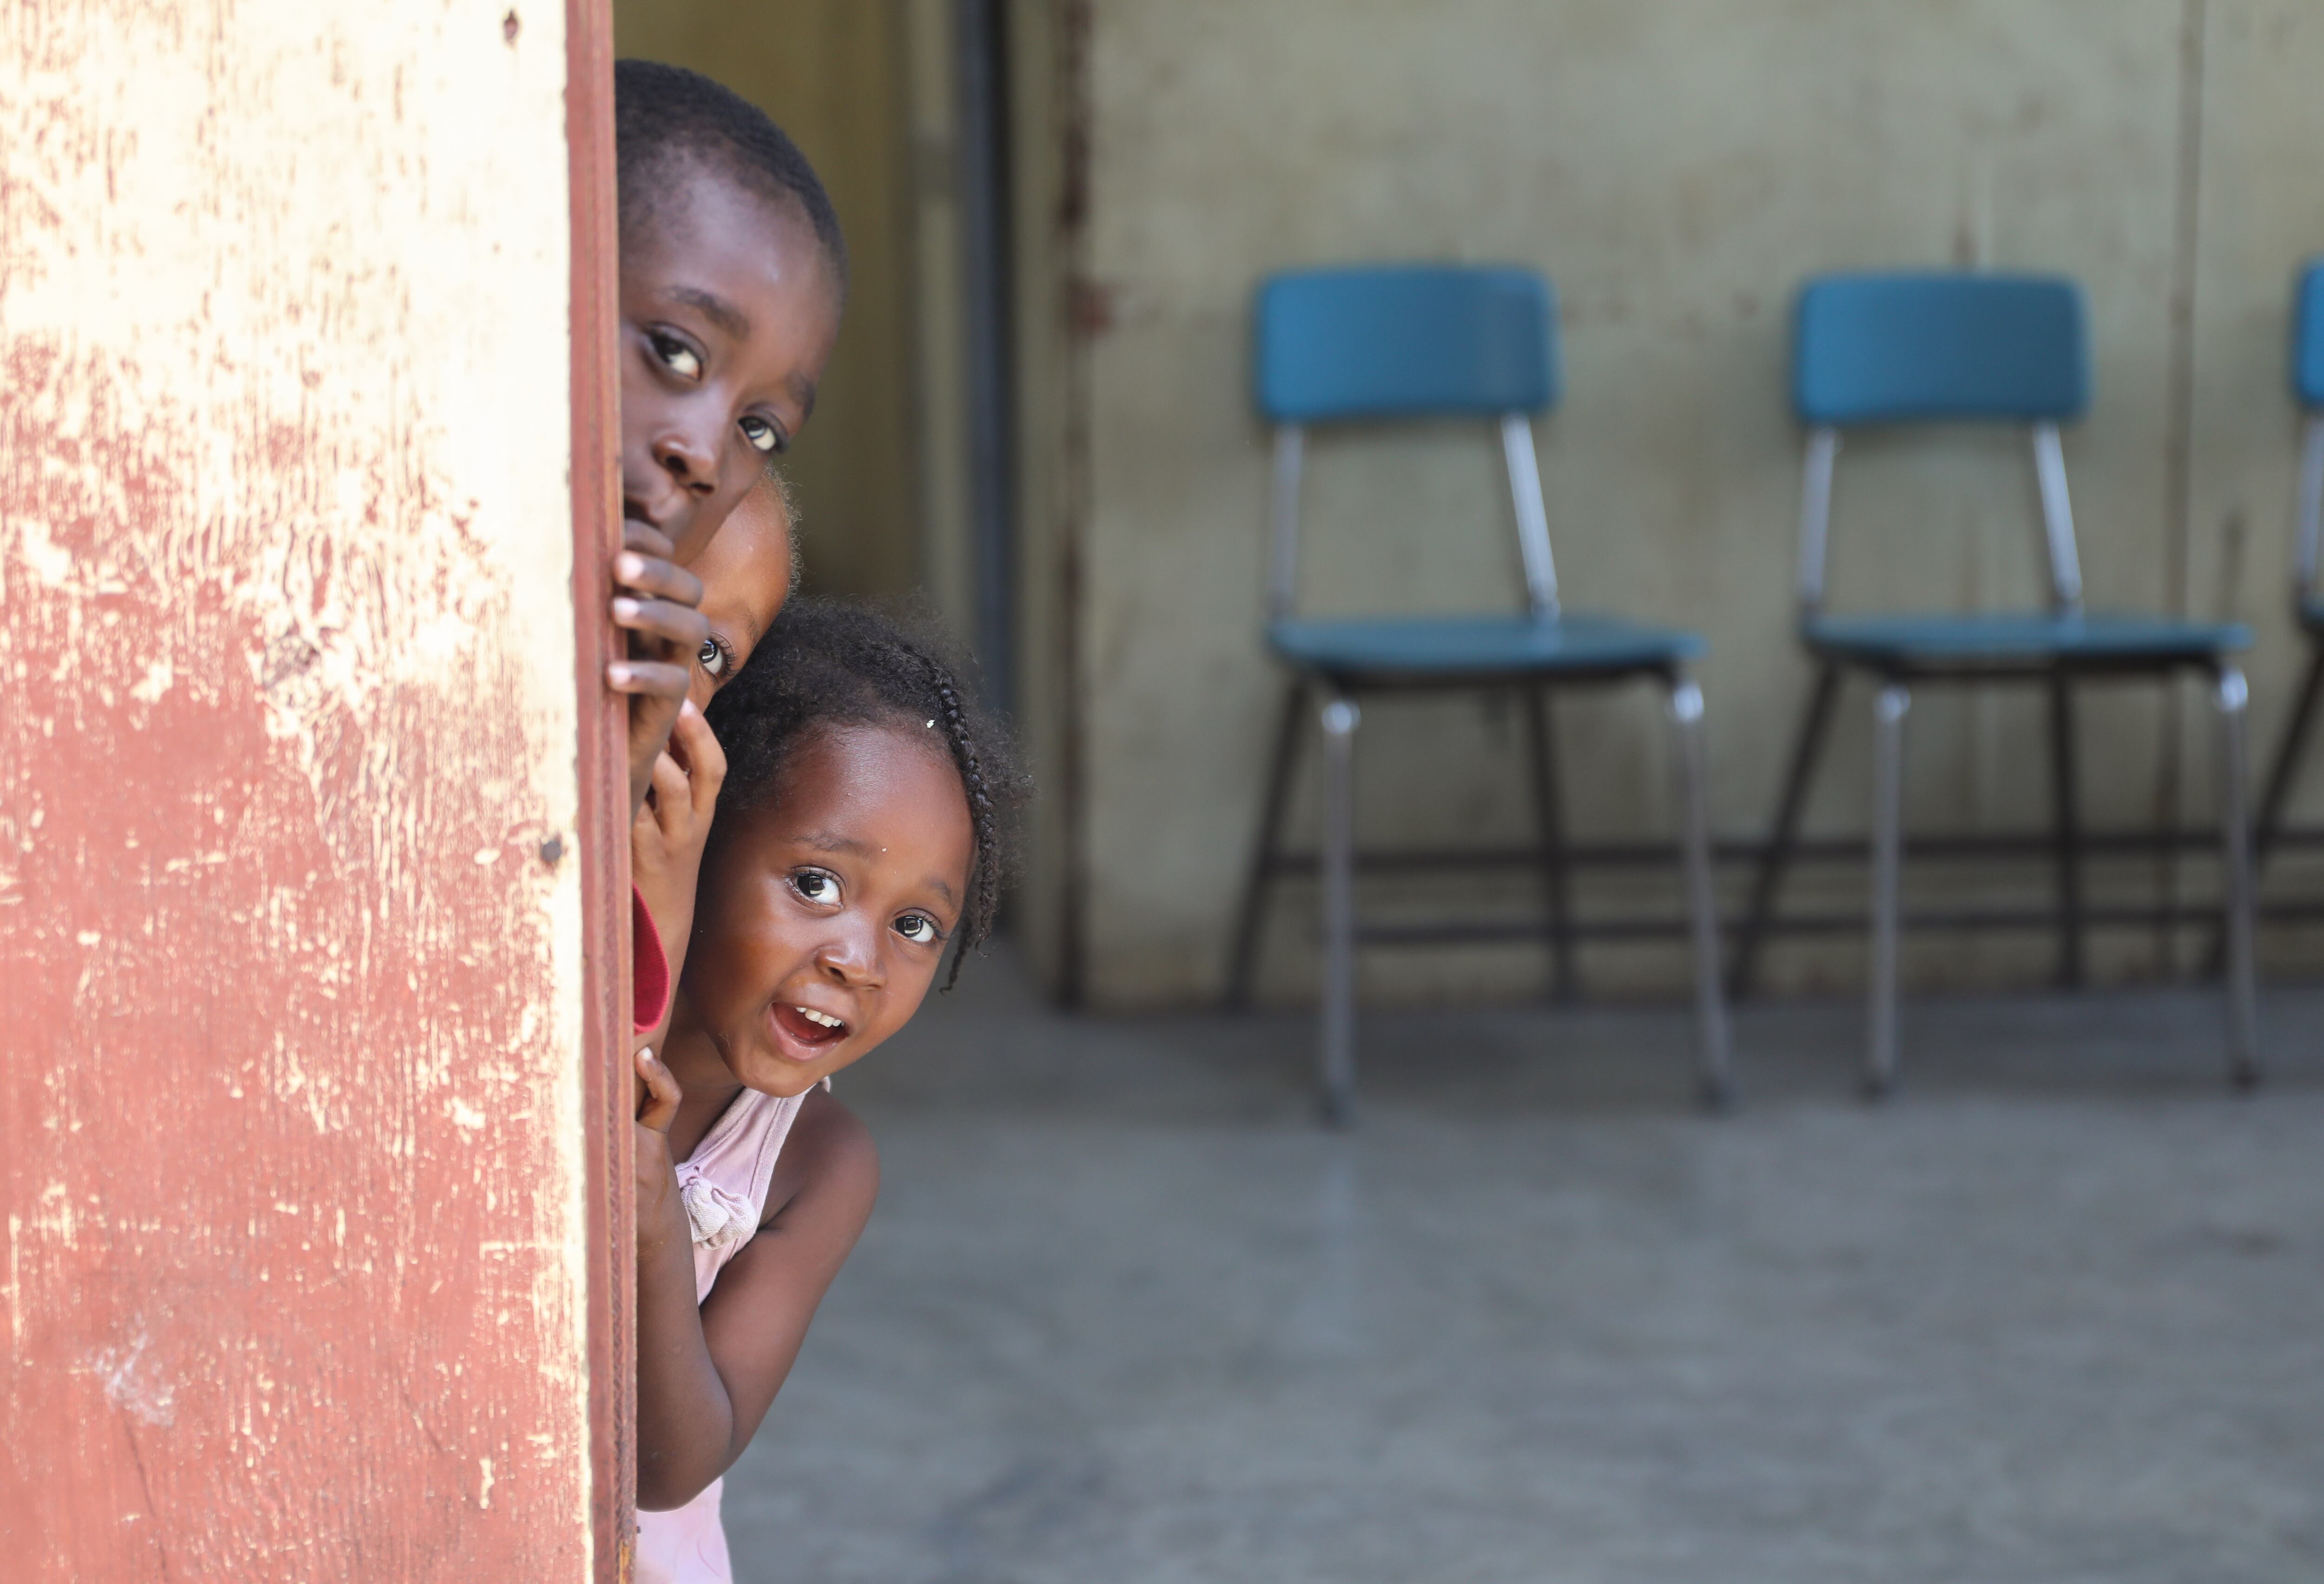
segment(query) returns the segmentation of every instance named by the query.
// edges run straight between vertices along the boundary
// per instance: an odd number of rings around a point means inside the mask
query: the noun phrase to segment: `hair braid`
[[[960,936],[945,987],[947,990],[956,982],[964,953],[988,936],[998,902],[999,855],[994,802],[986,785],[974,740],[954,677],[940,660],[928,655],[927,664],[953,758],[961,775],[971,813],[974,852],[969,896],[961,919]]]

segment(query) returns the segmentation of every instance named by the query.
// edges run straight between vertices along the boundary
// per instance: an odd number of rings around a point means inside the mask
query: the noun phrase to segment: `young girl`
[[[877,1157],[864,1128],[827,1091],[826,1080],[886,1040],[913,1015],[949,952],[952,974],[991,923],[1003,862],[999,818],[1018,790],[1002,743],[969,707],[950,671],[929,652],[872,613],[818,602],[793,602],[772,624],[752,660],[707,712],[729,765],[706,852],[680,1000],[662,1052],[637,1056],[649,1095],[637,1124],[640,1580],[708,1584],[731,1578],[718,1513],[720,1478],[748,1443],[796,1357],[815,1309],[863,1225],[877,1189]]]

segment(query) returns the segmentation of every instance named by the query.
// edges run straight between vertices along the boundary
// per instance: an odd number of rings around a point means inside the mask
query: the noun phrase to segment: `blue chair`
[[[2251,640],[2240,624],[2086,612],[2059,428],[2086,410],[2089,383],[2082,299],[2072,283],[2054,278],[1951,273],[1831,275],[1810,281],[1797,301],[1793,396],[1807,437],[1798,567],[1800,634],[1818,673],[1738,940],[1730,991],[1746,994],[1798,830],[1806,792],[1844,672],[1868,673],[1876,682],[1868,1089],[1877,1096],[1893,1086],[1897,1064],[1896,992],[1904,729],[1914,683],[2024,680],[2048,687],[2061,978],[2079,980],[2083,925],[2073,755],[2072,684],[2082,677],[2195,670],[2209,678],[2221,724],[2223,919],[2227,945],[2230,1070],[2239,1083],[2257,1077],[2250,853],[2245,820],[2245,680],[2233,658]],[[1832,615],[1822,608],[1832,477],[1843,428],[1959,419],[2024,424],[2029,429],[2052,585],[2047,612]]]
[[[2255,828],[2255,865],[2263,867],[2282,830],[2283,809],[2305,750],[2319,696],[2324,696],[2324,595],[2319,595],[2319,539],[2324,539],[2324,259],[2307,266],[2297,285],[2292,340],[2292,386],[2305,414],[2299,474],[2294,602],[2296,617],[2310,645],[2310,664],[2268,774]]]
[[[1322,1082],[1325,1115],[1340,1122],[1351,1116],[1354,1089],[1355,877],[1359,867],[1391,869],[1418,854],[1357,854],[1353,837],[1352,760],[1360,694],[1503,690],[1523,699],[1540,847],[1524,858],[1538,867],[1546,895],[1546,925],[1561,988],[1571,986],[1575,925],[1567,905],[1567,850],[1561,830],[1546,690],[1552,686],[1647,677],[1664,686],[1676,741],[1683,853],[1696,964],[1702,1080],[1708,1099],[1723,1105],[1732,1094],[1702,786],[1702,694],[1684,668],[1702,649],[1694,634],[1561,611],[1530,421],[1558,399],[1555,317],[1548,284],[1532,271],[1419,265],[1338,269],[1275,275],[1257,291],[1254,370],[1257,403],[1275,434],[1268,643],[1292,674],[1227,974],[1230,1004],[1247,1001],[1270,883],[1318,862],[1281,852],[1282,825],[1311,697],[1320,699],[1323,747]],[[1448,418],[1497,420],[1508,468],[1526,600],[1522,614],[1305,619],[1296,613],[1299,505],[1306,428],[1342,422]],[[1383,944],[1503,938],[1535,928],[1458,925],[1367,932],[1365,940]],[[1430,863],[1459,862],[1464,855],[1426,854]]]

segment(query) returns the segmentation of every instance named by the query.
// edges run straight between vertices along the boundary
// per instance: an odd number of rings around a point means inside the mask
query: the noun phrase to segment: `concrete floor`
[[[884,1198],[726,1500],[741,1579],[829,1584],[1249,1584],[1616,1580],[1629,1584],[2164,1584],[2324,1579],[2324,994],[2279,993],[2268,1002],[2270,1086],[2238,1099],[2221,1083],[2216,1003],[2177,991],[1911,1006],[1904,1094],[1878,1110],[1853,1099],[1854,1006],[1752,1007],[1738,1027],[1750,1103],[1724,1121],[1686,1109],[1689,1024],[1671,1011],[1599,1008],[1381,1016],[1365,1024],[1366,1116],[1351,1137],[1310,1123],[1304,1018],[1069,1020],[1039,1007],[1005,958],[973,964],[962,990],[842,1083],[881,1142]]]

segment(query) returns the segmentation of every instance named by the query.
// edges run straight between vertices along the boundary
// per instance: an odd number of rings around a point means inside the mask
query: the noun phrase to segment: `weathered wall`
[[[12,1368],[0,1411],[0,1544],[12,1577],[62,1579],[577,1579],[611,1561],[590,1464],[589,1294],[592,1150],[585,1073],[568,327],[565,17],[559,6],[289,0],[157,5],[93,3],[13,8],[0,31],[0,356],[6,369],[0,502],[0,1306]]]
[[[2268,747],[2295,656],[2284,622],[2292,464],[2282,342],[2292,266],[2324,244],[2314,150],[2324,145],[2324,12],[2294,0],[1562,0],[1092,2],[1037,9],[1084,102],[1057,95],[1026,189],[1071,211],[1075,149],[1087,142],[1086,229],[1053,225],[1026,319],[1055,333],[1063,400],[1029,446],[1028,543],[1046,547],[1027,600],[1067,672],[1035,727],[1048,786],[1079,791],[1075,806],[1052,809],[1036,880],[1044,959],[1069,980],[1077,944],[1096,999],[1159,1003],[1210,993],[1251,833],[1277,682],[1259,640],[1266,451],[1247,393],[1248,295],[1263,271],[1320,262],[1467,258],[1538,265],[1561,290],[1568,398],[1537,431],[1566,600],[1704,631],[1715,826],[1736,839],[1763,833],[1807,674],[1789,630],[1799,440],[1784,402],[1787,307],[1796,282],[1818,269],[1959,263],[2068,272],[2089,290],[2098,401],[2067,442],[2091,602],[2255,618],[2256,748]],[[1490,437],[1430,434],[1322,446],[1310,469],[1309,609],[1468,608],[1508,599],[1514,556]],[[1834,598],[1839,605],[2033,602],[2039,587],[2030,474],[2015,440],[1969,433],[1850,446],[1840,478]],[[1512,723],[1489,709],[1369,710],[1360,755],[1360,828],[1416,841],[1526,833]],[[1913,715],[1908,821],[1921,828],[2029,828],[2048,807],[2033,699],[1928,695]],[[2136,689],[2095,691],[2083,710],[2087,817],[2103,826],[2208,817],[2211,778],[2195,702]],[[1572,824],[1586,837],[1641,837],[1668,830],[1662,724],[1642,694],[1572,703],[1561,714]],[[1538,950],[1371,955],[1370,993],[1412,999],[1539,984]],[[1917,941],[1907,964],[1919,981],[2018,982],[2049,972],[2046,940]],[[1864,700],[1851,695],[1810,828],[1860,832],[1868,757]],[[1855,984],[1859,947],[1845,940],[1778,948],[1769,967],[1790,986]],[[1676,953],[1626,945],[1585,953],[1597,986],[1676,987]],[[1305,985],[1310,894],[1287,889],[1268,947],[1278,994]],[[2047,871],[1915,876],[1914,889],[2039,898]],[[2151,972],[2164,961],[2153,935],[2115,933],[2097,943],[2102,972]],[[2140,861],[2093,876],[2099,898],[2153,896],[2157,866]],[[1794,889],[1803,905],[1854,902],[1861,871],[1840,869]],[[1599,901],[1639,907],[1671,895],[1595,889]]]

